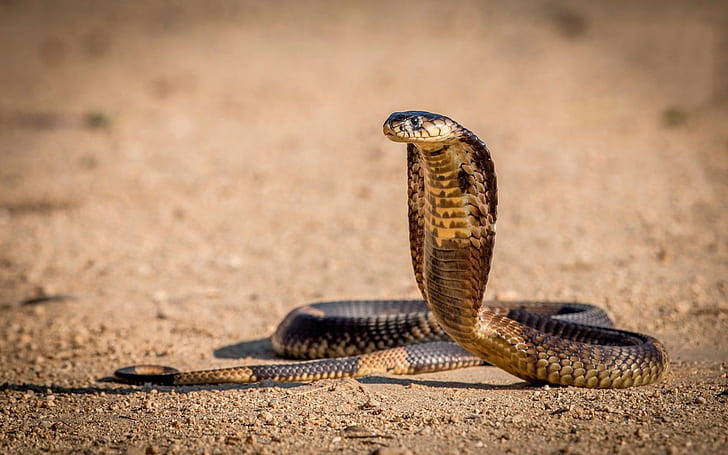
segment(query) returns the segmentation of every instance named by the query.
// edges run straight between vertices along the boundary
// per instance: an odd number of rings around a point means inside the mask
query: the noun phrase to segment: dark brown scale
[[[465,170],[461,168],[458,173],[458,180],[459,186],[462,192],[465,193],[469,190],[471,185],[470,181],[471,177],[470,176]]]
[[[419,335],[412,330],[422,321],[427,319],[427,308],[417,301],[355,301],[320,303],[306,307],[317,311],[313,312],[297,310],[287,315],[273,336],[273,343],[278,355],[289,358],[315,358],[341,356],[346,354],[340,347],[351,346],[356,349],[347,353],[366,353],[407,344],[448,339],[438,326],[431,327],[428,333]],[[304,349],[300,346],[328,346],[327,350]]]
[[[262,365],[248,367],[251,371],[258,381],[271,380],[278,378],[295,378],[302,381],[316,379],[332,373],[337,372],[342,376],[352,376],[358,371],[359,367],[358,359],[354,356],[334,359],[327,359],[310,362],[305,362],[286,364]]]

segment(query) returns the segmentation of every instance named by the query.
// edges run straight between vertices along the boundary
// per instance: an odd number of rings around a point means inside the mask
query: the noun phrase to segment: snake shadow
[[[274,388],[292,391],[312,384],[311,382],[297,382],[285,383],[266,381],[260,383],[246,384],[219,384],[184,386],[165,386],[148,384],[143,386],[130,385],[114,387],[85,386],[77,387],[71,387],[54,384],[18,383],[0,383],[0,393],[14,392],[26,395],[32,391],[39,400],[50,392],[59,395],[77,395],[99,397],[103,395],[109,395],[124,396],[138,394],[148,394],[152,389],[161,394],[171,394],[184,395],[204,390],[209,391],[263,389]],[[381,384],[407,386],[412,385],[434,388],[485,390],[532,390],[539,386],[523,382],[505,385],[501,384],[475,383],[426,379],[417,379],[413,377],[400,378],[381,376],[370,376],[354,380],[363,384]],[[106,377],[97,379],[101,383],[117,382],[113,377]]]
[[[430,388],[464,389],[475,390],[532,390],[539,389],[543,385],[524,382],[519,382],[511,384],[497,384],[481,383],[463,382],[448,380],[426,379],[417,379],[416,375],[402,377],[370,376],[355,379],[362,384],[381,384],[407,386],[413,385]]]
[[[221,347],[213,351],[214,358],[234,359],[251,358],[265,360],[278,359],[274,351],[270,338],[262,338],[255,340],[247,341]]]
[[[93,386],[71,387],[54,384],[25,383],[0,383],[0,392],[16,392],[26,394],[30,391],[34,392],[38,398],[42,397],[50,391],[55,394],[101,396],[101,394],[108,395],[123,395],[146,394],[153,390],[161,394],[185,394],[197,392],[204,390],[208,391],[221,390],[243,390],[274,387],[285,389],[293,389],[307,385],[307,383],[268,383],[236,384],[219,384],[184,386],[168,386],[148,384],[144,385],[128,385],[116,387],[105,387]],[[119,383],[114,377],[103,377],[96,380],[101,383]]]

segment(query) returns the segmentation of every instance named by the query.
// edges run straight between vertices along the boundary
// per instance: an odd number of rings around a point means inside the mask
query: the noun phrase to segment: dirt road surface
[[[0,11],[0,453],[72,452],[77,453],[432,453],[725,453],[728,445],[728,17],[722,2],[313,2],[265,4],[256,2],[47,2],[3,0]],[[99,381],[121,366],[142,362],[172,365],[182,369],[221,367],[274,361],[268,337],[287,311],[306,302],[344,298],[418,298],[408,252],[404,147],[385,140],[380,127],[390,111],[421,108],[449,115],[477,133],[492,149],[500,185],[497,245],[487,298],[586,301],[605,307],[620,328],[652,334],[665,342],[673,359],[669,375],[655,386],[618,391],[533,387],[491,366],[417,376],[320,381],[311,384],[187,387],[138,387]],[[27,299],[62,295],[76,298],[35,302]]]

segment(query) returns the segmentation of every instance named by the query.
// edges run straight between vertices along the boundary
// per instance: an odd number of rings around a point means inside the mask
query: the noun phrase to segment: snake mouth
[[[395,142],[409,142],[413,139],[403,135],[404,131],[397,132],[393,129],[391,125],[386,122],[383,126],[383,134],[389,139]]]
[[[420,111],[393,112],[384,123],[383,128],[384,135],[389,139],[395,142],[403,142],[417,144],[425,144],[454,142],[458,140],[458,125],[448,117],[438,114]]]

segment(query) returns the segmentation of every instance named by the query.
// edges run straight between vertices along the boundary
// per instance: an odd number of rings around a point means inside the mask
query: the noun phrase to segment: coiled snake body
[[[477,136],[446,116],[424,112],[412,111],[392,114],[384,124],[384,133],[390,140],[407,143],[410,250],[417,283],[425,301],[330,302],[302,307],[288,315],[271,339],[278,354],[296,358],[339,357],[330,359],[284,364],[247,366],[201,371],[181,372],[169,367],[142,365],[119,369],[114,375],[123,381],[167,384],[246,383],[270,379],[278,381],[305,381],[326,378],[357,377],[379,373],[406,374],[451,369],[481,364],[487,361],[528,382],[599,388],[620,388],[656,382],[668,368],[668,356],[662,344],[650,336],[614,329],[605,313],[590,305],[568,303],[483,301],[494,244],[497,200],[496,177],[489,150]]]

